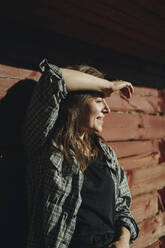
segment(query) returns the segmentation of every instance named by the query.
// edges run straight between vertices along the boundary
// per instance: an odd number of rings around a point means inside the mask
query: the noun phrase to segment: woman
[[[72,248],[77,247],[82,248],[107,247],[128,248],[130,243],[136,239],[138,232],[138,228],[130,212],[129,208],[131,199],[129,190],[125,175],[123,170],[118,163],[114,151],[109,147],[102,143],[99,135],[102,130],[104,116],[110,112],[110,110],[106,102],[105,98],[118,89],[125,98],[130,98],[133,92],[133,88],[130,83],[121,81],[112,82],[105,80],[100,72],[91,67],[81,66],[76,70],[65,68],[59,68],[51,64],[44,60],[40,65],[42,72],[42,76],[34,91],[29,105],[23,130],[23,140],[29,159],[29,166],[27,167],[29,214],[29,223],[28,248],[34,247],[57,248]]]

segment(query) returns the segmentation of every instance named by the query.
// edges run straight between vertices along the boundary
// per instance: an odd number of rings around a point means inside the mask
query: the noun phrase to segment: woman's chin
[[[94,129],[94,133],[99,134],[99,136],[102,132],[102,128],[101,127],[99,128]]]

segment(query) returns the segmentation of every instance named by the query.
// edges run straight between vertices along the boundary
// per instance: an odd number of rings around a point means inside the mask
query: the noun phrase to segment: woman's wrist
[[[121,229],[121,234],[119,238],[119,240],[123,241],[124,242],[129,244],[130,240],[130,235],[131,237],[130,232],[126,227],[122,226]]]

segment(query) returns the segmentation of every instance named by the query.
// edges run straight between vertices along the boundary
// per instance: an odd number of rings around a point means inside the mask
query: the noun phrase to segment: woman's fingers
[[[128,99],[132,97],[133,92],[131,88],[129,87],[125,87],[121,89],[120,92],[121,97],[127,98]]]
[[[120,94],[122,98],[127,99],[131,98],[133,93],[134,93],[134,89],[131,83],[124,81],[115,81],[113,82],[114,84],[112,89],[113,93],[115,91],[119,91]]]

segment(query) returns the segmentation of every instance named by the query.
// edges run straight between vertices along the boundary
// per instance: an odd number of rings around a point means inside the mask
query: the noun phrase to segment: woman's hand
[[[112,92],[119,91],[121,97],[125,99],[127,99],[131,98],[134,91],[134,89],[131,83],[129,82],[118,80],[120,81],[116,80],[118,81],[113,81],[113,85],[111,86],[112,88]]]
[[[108,248],[129,248],[130,234],[129,230],[125,227],[123,226],[121,226],[121,234],[118,240],[109,245]]]
[[[117,241],[108,246],[108,248],[129,248],[129,243],[124,240],[120,240],[118,241]]]

